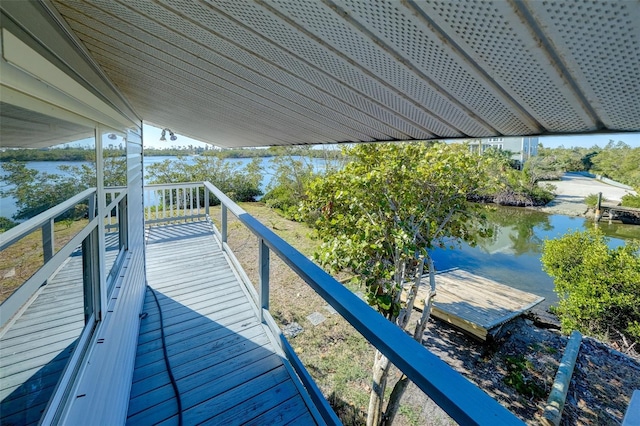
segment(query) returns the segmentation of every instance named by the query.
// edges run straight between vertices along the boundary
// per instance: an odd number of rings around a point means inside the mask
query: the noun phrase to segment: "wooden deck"
[[[486,340],[488,336],[501,325],[529,310],[543,301],[543,297],[516,289],[460,269],[454,269],[436,273],[436,293],[432,309],[432,315],[457,327],[481,340]],[[420,304],[416,303],[417,309],[422,309],[428,286],[428,276],[424,277],[418,292],[418,299]]]
[[[14,320],[10,321],[0,332],[0,424],[4,425],[17,424],[22,425],[37,424],[73,351],[84,326],[84,312],[82,262],[82,249],[78,248],[60,268],[37,293],[27,306],[23,307]],[[106,261],[108,265],[112,265],[117,253],[117,234],[107,236],[107,250]]]
[[[225,257],[207,221],[150,228],[147,245],[147,270],[148,284],[155,292],[162,310],[167,353],[181,399],[184,424],[317,424],[320,419],[288,362],[284,359],[273,335],[259,320],[255,303]],[[128,416],[128,424],[177,424],[177,400],[165,366],[160,329],[160,316],[152,291],[147,289],[140,330]]]

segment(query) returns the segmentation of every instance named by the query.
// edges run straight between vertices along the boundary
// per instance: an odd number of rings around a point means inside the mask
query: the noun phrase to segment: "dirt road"
[[[556,214],[561,214],[573,216],[584,216],[588,209],[583,199],[590,194],[596,194],[601,191],[604,198],[610,202],[618,203],[624,195],[633,191],[626,190],[577,173],[567,173],[558,181],[541,182],[541,184],[550,184],[556,187],[554,191],[557,197],[545,206],[537,209],[544,212]]]

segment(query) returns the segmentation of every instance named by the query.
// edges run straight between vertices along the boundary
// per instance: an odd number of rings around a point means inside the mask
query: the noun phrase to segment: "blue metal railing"
[[[395,325],[386,319],[335,279],[236,204],[221,191],[209,182],[199,183],[176,184],[194,196],[188,197],[178,210],[168,197],[174,185],[145,187],[145,192],[161,190],[164,195],[165,206],[146,205],[147,213],[153,216],[152,222],[169,222],[198,220],[203,218],[195,192],[204,186],[204,208],[208,217],[210,196],[216,197],[221,203],[220,229],[215,231],[223,247],[242,275],[244,275],[235,256],[227,243],[227,228],[228,212],[237,217],[258,239],[259,254],[258,271],[258,294],[254,294],[256,304],[261,307],[261,320],[282,338],[281,346],[309,391],[311,398],[318,407],[325,421],[330,424],[340,422],[333,412],[322,412],[327,403],[319,400],[321,393],[291,347],[275,324],[269,312],[269,259],[271,251],[279,257],[361,334],[437,404],[459,424],[504,425],[520,425],[524,423],[479,388],[462,376]]]
[[[205,190],[220,200],[222,206],[220,239],[226,243],[227,210],[237,217],[258,239],[260,248],[259,271],[260,282],[258,302],[264,311],[263,315],[272,320],[268,310],[269,279],[268,275],[269,252],[272,251],[309,285],[361,334],[437,404],[459,424],[507,425],[524,423],[480,389],[433,354],[395,325],[387,320],[330,275],[241,208],[211,183],[204,182]],[[287,354],[297,358],[289,346],[285,344],[283,348]],[[230,251],[229,247],[223,242],[224,249]]]

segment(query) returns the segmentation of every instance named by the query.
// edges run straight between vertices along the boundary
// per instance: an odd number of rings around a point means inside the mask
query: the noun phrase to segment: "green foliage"
[[[640,188],[640,147],[633,148],[621,141],[617,143],[611,140],[606,147],[591,159],[593,166],[592,171],[622,183],[633,187]]]
[[[553,199],[552,188],[539,186],[538,181],[545,179],[558,177],[558,173],[544,158],[534,157],[530,158],[522,171],[514,169],[511,165],[510,154],[505,151],[490,149],[483,153],[480,166],[490,178],[486,181],[477,198],[470,194],[469,199],[487,202],[493,202],[500,205],[521,206],[543,205]]]
[[[0,217],[0,233],[6,232],[8,230],[18,225],[18,223],[13,221],[6,217]]]
[[[87,183],[83,181],[81,176],[67,176],[28,169],[24,163],[10,162],[2,165],[6,175],[0,178],[4,184],[13,188],[0,191],[3,196],[11,196],[15,198],[18,211],[12,218],[17,219],[28,219],[53,207],[68,199],[89,187]],[[61,220],[78,214],[72,210],[61,216]]]
[[[546,396],[546,393],[544,387],[538,384],[528,372],[533,368],[532,363],[525,358],[523,354],[513,356],[507,356],[505,360],[506,362],[506,367],[508,372],[504,379],[504,382],[515,389],[520,394],[527,397],[535,397],[540,398]]]
[[[627,194],[622,197],[621,204],[622,206],[640,208],[640,195]]]
[[[585,196],[584,203],[589,207],[594,207],[597,205],[598,199],[598,194],[589,194],[586,198]],[[605,202],[608,201],[605,197],[602,197],[601,202]]]
[[[256,158],[244,167],[214,156],[200,156],[194,158],[192,164],[185,157],[179,157],[150,165],[147,170],[149,182],[153,184],[209,181],[235,201],[255,201],[255,197],[261,195],[260,185],[262,174],[262,168],[260,164],[260,159]],[[210,205],[220,204],[216,198],[210,197]],[[205,201],[202,193],[199,200]]]
[[[300,212],[300,203],[305,199],[308,186],[316,178],[339,168],[339,164],[335,157],[335,150],[330,151],[326,150],[311,149],[307,147],[277,147],[273,147],[269,150],[277,154],[272,160],[275,172],[265,194],[262,199],[269,207],[275,209],[288,219],[301,221],[305,219]],[[325,169],[317,172],[311,162],[311,158],[323,158],[325,162]],[[317,153],[326,153],[327,157],[319,157]]]
[[[14,161],[18,162],[35,161],[91,161],[95,160],[95,150],[92,148],[68,148],[55,148],[51,149],[47,148],[39,149],[8,149],[0,152],[0,162],[10,162]]]
[[[18,211],[12,218],[17,219],[28,219],[55,206],[88,188],[97,186],[95,162],[95,151],[91,151],[92,155],[86,156],[93,162],[79,166],[63,165],[57,167],[64,174],[41,172],[27,168],[25,163],[15,161],[3,164],[5,176],[0,177],[0,181],[11,188],[0,192],[4,196],[11,196],[15,198]],[[108,149],[103,151],[103,163],[104,183],[105,187],[114,186],[126,186],[126,158],[123,150],[113,149]],[[83,217],[88,207],[84,204],[64,213],[57,220]],[[66,149],[55,149],[44,152],[67,151]],[[33,150],[24,150],[32,153],[41,151]]]
[[[608,240],[598,229],[581,232],[573,232],[555,240],[548,240],[544,243],[542,259],[543,268],[554,280],[556,292],[560,300],[556,311],[560,318],[563,329],[567,332],[576,329],[583,333],[604,337],[611,335],[613,331],[621,333],[631,340],[640,340],[640,261],[640,241],[632,240],[625,245],[614,249],[607,247]]]
[[[411,277],[416,271],[421,258],[427,257],[431,248],[449,246],[461,239],[473,242],[476,235],[473,228],[477,211],[467,201],[467,195],[476,193],[488,179],[479,166],[481,157],[470,153],[468,147],[461,145],[410,143],[360,144],[346,150],[346,155],[352,160],[344,168],[312,182],[304,206],[306,212],[317,219],[314,224],[317,234],[323,243],[315,258],[324,266],[333,270],[352,269],[357,275],[357,279],[366,289],[368,302],[391,320],[398,312],[401,277]]]

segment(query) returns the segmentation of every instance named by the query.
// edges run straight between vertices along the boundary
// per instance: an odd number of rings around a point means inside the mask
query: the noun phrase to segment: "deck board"
[[[269,423],[283,424],[304,419],[308,425],[319,421],[312,416],[295,377],[273,343],[275,339],[259,320],[254,303],[221,250],[207,222],[151,227],[148,232],[147,251],[147,282],[155,292],[162,310],[167,353],[181,398],[185,424],[242,424],[262,418]],[[151,290],[147,289],[143,309],[146,314],[141,321],[127,424],[176,424],[178,404],[165,367],[160,332],[160,315]]]
[[[30,424],[38,421],[75,347],[76,342],[84,327],[84,304],[82,270],[82,257],[78,248],[56,273],[49,278],[46,285],[41,288],[35,299],[31,300],[23,312],[3,329],[0,339],[0,424]],[[108,244],[105,260],[107,265],[112,265],[118,253],[117,249],[112,251]],[[113,235],[107,235],[108,241],[115,241]]]
[[[437,318],[446,321],[480,339],[484,341],[493,330],[517,316],[525,312],[543,301],[543,297],[507,286],[487,278],[457,268],[436,274],[436,295],[433,302],[432,315]],[[422,309],[428,286],[428,276],[425,276],[420,285],[416,302],[416,308]]]

